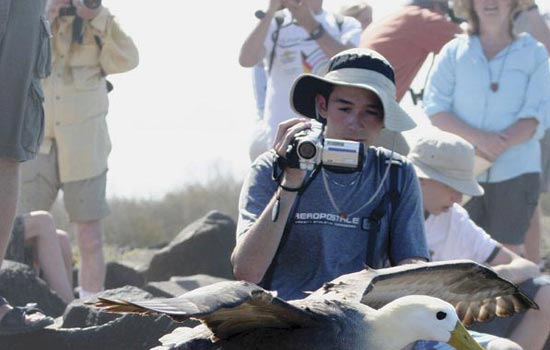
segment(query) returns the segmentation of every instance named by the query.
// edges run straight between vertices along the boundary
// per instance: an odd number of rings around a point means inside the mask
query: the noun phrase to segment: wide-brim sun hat
[[[469,16],[469,12],[473,4],[473,0],[453,0],[453,12],[457,17],[467,19]],[[526,8],[534,2],[531,0],[517,0],[518,4],[517,8],[522,9]]]
[[[302,74],[295,79],[290,95],[290,103],[295,112],[303,116],[318,120],[316,109],[316,97],[320,92],[325,91],[331,86],[348,86],[361,88],[371,91],[377,95],[381,101],[384,111],[384,125],[387,129],[398,132],[409,130],[415,127],[416,123],[399,105],[396,100],[395,76],[393,68],[385,58],[375,51],[364,48],[355,48],[341,52],[330,59],[326,73],[322,75]]]
[[[432,179],[449,186],[459,192],[466,195],[473,196],[480,196],[484,194],[484,191],[475,178],[474,168],[475,156],[475,149],[471,144],[459,136],[433,128],[418,137],[413,147],[407,157],[411,162],[419,178]]]

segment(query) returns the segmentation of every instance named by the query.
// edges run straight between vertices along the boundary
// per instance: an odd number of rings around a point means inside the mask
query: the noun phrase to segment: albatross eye
[[[448,315],[444,312],[440,311],[438,312],[437,312],[436,316],[438,320],[442,320],[446,318],[447,316]]]

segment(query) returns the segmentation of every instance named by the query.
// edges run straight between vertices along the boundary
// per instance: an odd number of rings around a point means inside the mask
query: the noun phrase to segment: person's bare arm
[[[265,55],[265,50],[264,43],[270,27],[271,22],[273,19],[276,12],[281,6],[281,0],[270,0],[269,7],[264,16],[249,35],[241,47],[239,58],[239,64],[244,67],[253,67],[262,60]]]
[[[508,135],[504,133],[494,132],[490,132],[475,128],[462,121],[453,114],[448,112],[440,112],[432,116],[431,119],[433,125],[445,131],[450,132],[462,137],[476,147],[476,153],[486,159],[493,161],[509,147],[507,141]]]
[[[537,119],[533,117],[534,118],[524,118],[519,120],[509,127],[502,132],[506,137],[506,141],[509,147],[515,145],[522,143],[532,138],[536,130],[539,123]]]
[[[279,245],[291,209],[296,199],[297,193],[278,188],[271,200],[258,219],[246,233],[237,240],[236,246],[232,253],[231,260],[233,267],[233,272],[236,279],[257,283],[262,280],[274,257]],[[279,156],[285,156],[288,145],[297,132],[311,126],[311,122],[301,118],[294,118],[281,123],[275,141],[274,148]],[[302,185],[305,175],[305,170],[286,168],[281,185],[290,188],[298,188]],[[273,209],[276,204],[277,198],[279,198],[278,220],[272,221],[272,215]]]
[[[540,271],[537,265],[525,259],[503,246],[499,246],[500,249],[497,255],[489,263],[500,276],[516,284],[521,283],[531,278],[537,277],[540,273]]]
[[[282,0],[284,5],[287,7],[300,26],[309,33],[312,34],[319,29],[321,25],[315,18],[312,12],[303,2],[294,0]],[[337,39],[333,38],[329,33],[324,31],[324,27],[319,30],[324,32],[316,41],[327,57],[331,57],[340,52],[354,47],[353,45],[340,43]]]

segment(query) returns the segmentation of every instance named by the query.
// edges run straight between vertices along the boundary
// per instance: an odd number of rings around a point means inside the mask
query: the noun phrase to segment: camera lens
[[[302,142],[298,145],[297,152],[300,157],[304,159],[310,159],[314,158],[317,152],[317,150],[315,144],[310,141],[306,141]]]

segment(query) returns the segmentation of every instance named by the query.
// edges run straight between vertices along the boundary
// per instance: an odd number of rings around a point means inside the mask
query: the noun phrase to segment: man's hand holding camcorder
[[[279,157],[286,158],[287,151],[290,144],[297,133],[312,126],[311,121],[306,118],[293,118],[280,123],[278,128],[273,147]],[[281,184],[286,187],[293,188],[298,188],[302,186],[306,174],[305,170],[287,167],[284,171],[284,175]]]
[[[315,19],[314,15],[308,5],[302,0],[282,0],[283,6],[289,9],[293,17],[301,27],[305,29],[309,33],[314,32],[319,26],[319,22]]]
[[[48,5],[47,12],[49,21],[52,22],[54,21],[57,16],[58,18],[61,9],[63,8],[67,8],[71,6],[71,0],[49,0]]]
[[[73,5],[75,6],[77,15],[82,18],[85,19],[89,20],[94,18],[99,14],[102,9],[102,5],[97,6],[99,7],[94,8],[90,8],[86,6],[83,2],[79,1],[73,1]]]

